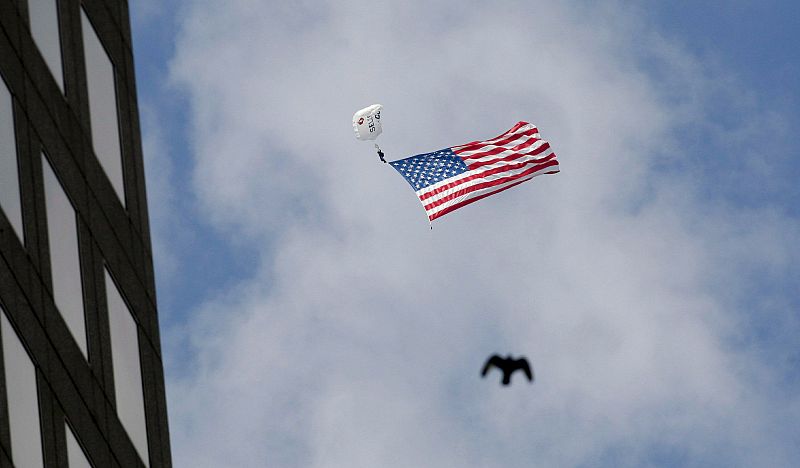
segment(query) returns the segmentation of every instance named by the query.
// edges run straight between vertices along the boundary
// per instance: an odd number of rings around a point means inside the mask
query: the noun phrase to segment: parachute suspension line
[[[384,154],[376,143],[374,145],[377,151],[377,153],[380,159],[383,163],[387,163],[387,162],[384,157]]]

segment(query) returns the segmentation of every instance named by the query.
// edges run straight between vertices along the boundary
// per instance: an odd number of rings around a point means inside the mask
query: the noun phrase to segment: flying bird
[[[488,358],[482,370],[481,374],[484,379],[492,366],[496,367],[503,372],[502,385],[509,385],[511,381],[511,375],[518,370],[522,370],[525,374],[531,383],[534,379],[532,370],[527,360],[524,356],[518,359],[514,359],[510,354],[504,358],[496,354],[494,354]]]

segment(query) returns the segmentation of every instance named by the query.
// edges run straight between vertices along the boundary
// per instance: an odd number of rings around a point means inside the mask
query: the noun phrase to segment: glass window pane
[[[143,461],[147,465],[149,460],[144,405],[143,387],[140,362],[137,325],[110,274],[106,271],[105,276],[111,340],[112,360],[116,401],[118,415]]]
[[[28,354],[6,316],[1,307],[0,322],[0,336],[2,336],[3,360],[5,371],[5,379],[8,411],[11,440],[11,457],[15,466],[19,468],[37,468],[43,466],[43,460],[39,408],[37,393],[35,368]]]
[[[95,153],[119,197],[124,205],[124,190],[115,84],[115,71],[113,65],[101,43],[86,14],[82,8],[82,28],[86,67],[92,140]]]
[[[0,78],[0,208],[9,220],[20,239],[24,238],[23,232],[17,159],[12,99],[4,81]]]
[[[62,91],[62,93],[64,89],[61,50],[58,19],[57,0],[28,0],[28,4],[31,32],[34,40],[51,72]]]
[[[54,300],[68,327],[84,355],[88,358],[83,299],[76,217],[74,209],[45,156],[43,165],[47,222]]]
[[[69,468],[93,468],[89,461],[81,446],[77,440],[69,425],[65,421],[66,430],[68,465]]]

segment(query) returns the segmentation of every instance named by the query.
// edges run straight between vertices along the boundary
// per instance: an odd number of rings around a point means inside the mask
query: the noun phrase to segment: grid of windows
[[[36,467],[56,465],[83,468],[98,466],[171,466],[166,409],[145,195],[126,0],[0,0],[0,239],[0,430],[0,466]]]

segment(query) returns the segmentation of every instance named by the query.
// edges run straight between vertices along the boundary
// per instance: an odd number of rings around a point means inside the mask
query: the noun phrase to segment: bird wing
[[[488,358],[482,369],[481,374],[484,378],[492,365],[499,367],[502,360],[496,353]]]
[[[529,381],[533,381],[533,375],[532,370],[526,358],[522,358],[518,360],[518,368],[523,370]]]

